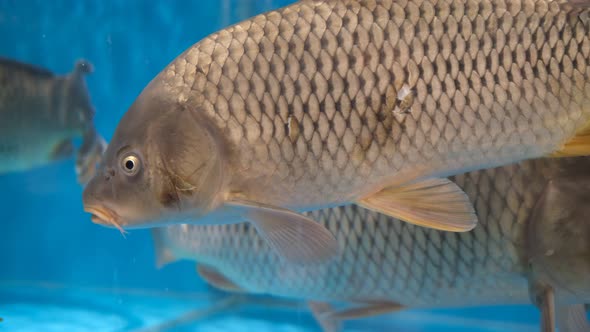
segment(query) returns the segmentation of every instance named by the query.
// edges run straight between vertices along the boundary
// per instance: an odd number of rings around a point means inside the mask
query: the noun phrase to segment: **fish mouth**
[[[127,232],[122,228],[120,219],[118,215],[112,210],[102,206],[97,206],[94,205],[90,206],[85,206],[84,208],[85,212],[91,213],[91,221],[96,224],[104,226],[111,226],[118,229],[124,237]]]

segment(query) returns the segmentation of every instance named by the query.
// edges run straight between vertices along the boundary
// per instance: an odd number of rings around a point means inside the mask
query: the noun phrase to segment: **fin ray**
[[[384,302],[366,303],[362,305],[358,306],[352,308],[334,312],[329,315],[330,318],[342,320],[347,320],[371,317],[381,315],[387,313],[398,311],[404,309],[405,307],[397,303],[393,302]]]
[[[566,157],[585,156],[590,155],[590,121],[581,128],[576,132],[575,136],[566,142],[559,150],[549,154],[549,157],[556,158]],[[570,0],[569,3],[573,5],[573,3],[585,3],[585,7],[587,8],[590,1],[586,0],[574,1]]]
[[[208,283],[216,288],[224,291],[233,292],[245,292],[242,288],[236,284],[227,277],[215,269],[201,264],[197,264],[196,270],[200,277],[204,279]]]
[[[386,188],[379,192],[357,201],[357,204],[365,208],[397,218],[412,224],[439,230],[460,232],[472,230],[477,225],[477,218],[472,203],[462,189],[448,179],[431,179],[411,184]]]
[[[324,263],[338,255],[340,251],[339,245],[332,233],[322,225],[303,215],[283,208],[242,200],[232,200],[227,204],[245,209],[243,217],[252,223],[260,235],[264,238],[280,257],[290,263],[299,264],[313,264]]]
[[[335,319],[328,316],[334,310],[330,304],[323,302],[319,302],[309,301],[308,305],[314,317],[318,323],[321,327],[323,332],[339,332],[342,328],[342,323],[339,319]]]
[[[97,134],[94,135],[86,136],[84,141],[77,155],[75,169],[77,176],[78,182],[85,185],[96,174],[97,166],[101,161],[105,152],[107,147],[107,143],[103,137]]]
[[[590,331],[590,323],[587,318],[584,304],[578,304],[576,305],[572,305],[559,307],[556,313],[557,325],[560,332],[586,332]]]
[[[166,230],[163,228],[153,228],[151,231],[154,245],[156,260],[156,266],[158,269],[168,264],[177,260],[177,259],[171,251],[164,242],[162,231],[163,232]]]

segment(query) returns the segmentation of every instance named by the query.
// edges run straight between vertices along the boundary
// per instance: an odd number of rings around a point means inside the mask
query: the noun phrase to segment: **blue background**
[[[85,58],[94,65],[95,72],[87,77],[87,83],[97,112],[95,122],[98,131],[109,141],[119,120],[147,83],[181,52],[208,34],[228,25],[262,12],[286,5],[293,0],[181,0],[177,1],[109,0],[98,1],[62,0],[0,0],[0,55],[44,67],[59,74],[71,72],[77,58]],[[67,160],[31,171],[0,176],[0,282],[15,281],[40,281],[81,286],[116,288],[151,288],[161,290],[205,290],[205,285],[195,274],[194,263],[184,262],[170,265],[161,270],[156,269],[151,235],[148,230],[132,230],[125,239],[115,230],[92,224],[89,215],[82,210],[81,188],[76,182],[73,160]],[[538,313],[533,307],[486,311],[475,309],[460,311],[472,316],[503,320],[519,320],[538,321]]]
[[[71,72],[77,58],[86,58],[94,64],[95,72],[87,77],[87,83],[97,112],[95,121],[97,128],[108,140],[112,135],[119,120],[147,83],[180,53],[205,36],[223,27],[261,12],[288,4],[286,0],[156,1],[128,0],[80,1],[72,0],[0,0],[0,55],[41,66],[60,74]],[[0,280],[44,280],[85,286],[124,287],[146,287],[192,289],[203,285],[194,270],[194,264],[184,263],[171,265],[161,270],[156,270],[150,232],[145,230],[134,230],[124,239],[117,231],[92,224],[88,215],[82,210],[81,194],[82,188],[76,183],[73,159],[28,172],[0,175]],[[179,278],[183,273],[190,275],[184,278]]]

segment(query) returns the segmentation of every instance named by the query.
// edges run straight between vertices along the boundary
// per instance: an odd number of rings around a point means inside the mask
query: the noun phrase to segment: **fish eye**
[[[129,175],[136,175],[139,170],[141,165],[138,157],[134,155],[129,155],[122,159],[122,161],[121,166],[124,172]]]

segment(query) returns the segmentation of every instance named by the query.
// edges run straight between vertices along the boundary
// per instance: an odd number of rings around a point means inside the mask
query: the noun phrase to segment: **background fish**
[[[218,223],[252,222],[261,234],[285,259],[300,263],[323,261],[336,255],[339,249],[330,233],[297,212],[355,203],[415,224],[450,231],[465,231],[473,228],[478,220],[465,193],[445,176],[541,156],[584,155],[590,153],[590,36],[589,1],[527,0],[462,1],[328,0],[302,2],[260,15],[210,35],[184,52],[151,81],[121,120],[106,154],[102,175],[95,177],[85,192],[85,204],[96,222],[128,228],[187,222]]]
[[[329,314],[332,318],[362,316],[409,307],[415,308],[530,303],[531,298],[544,312],[545,290],[549,288],[557,307],[584,315],[582,304],[590,302],[590,214],[585,214],[590,196],[590,158],[567,158],[525,161],[519,164],[469,173],[455,177],[453,181],[469,195],[476,208],[481,223],[473,231],[464,233],[443,232],[414,226],[353,205],[322,210],[308,214],[333,233],[344,250],[336,261],[313,267],[295,267],[280,260],[249,224],[210,226],[184,225],[153,230],[159,266],[178,259],[189,259],[199,262],[199,273],[209,282],[224,290],[266,294],[324,302],[345,302],[360,305],[344,314]],[[565,214],[555,215],[556,206],[564,206]],[[316,303],[315,310],[327,310]],[[577,190],[562,190],[576,185]],[[554,205],[565,201],[569,204]]]
[[[93,124],[94,109],[89,96],[84,78],[85,74],[92,72],[92,65],[84,60],[78,61],[72,73],[64,76],[57,76],[47,70],[13,60],[0,58],[0,173],[25,170],[47,164],[53,161],[71,157],[75,151],[73,140],[82,137],[82,143],[77,155],[76,170],[80,182],[85,183],[94,175],[95,167],[106,147],[106,141],[96,133]]]

